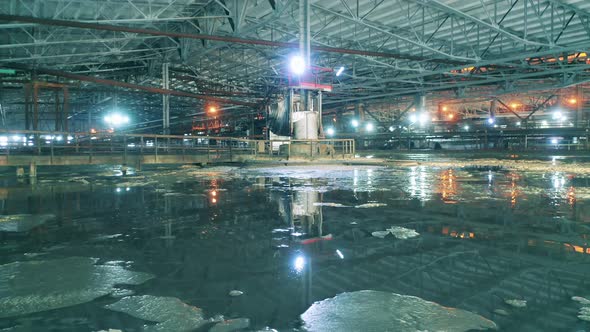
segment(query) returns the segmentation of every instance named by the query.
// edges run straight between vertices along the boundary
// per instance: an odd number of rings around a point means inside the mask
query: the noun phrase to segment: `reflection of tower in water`
[[[307,234],[309,236],[322,236],[322,225],[323,219],[321,207],[316,205],[320,200],[320,193],[316,191],[297,191],[293,193],[291,227],[293,227],[294,231]]]

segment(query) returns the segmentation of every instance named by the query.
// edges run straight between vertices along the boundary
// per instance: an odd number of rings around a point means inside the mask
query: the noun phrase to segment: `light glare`
[[[296,75],[300,75],[304,73],[305,69],[305,61],[302,56],[298,55],[296,55],[291,57],[290,62],[290,69],[292,73]]]

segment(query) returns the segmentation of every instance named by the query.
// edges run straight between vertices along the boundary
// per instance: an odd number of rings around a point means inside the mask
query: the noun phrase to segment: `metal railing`
[[[294,157],[313,158],[353,158],[355,151],[355,144],[353,139],[284,140],[256,140],[232,137],[159,135],[155,134],[129,134],[113,132],[81,132],[13,131],[0,130],[0,154],[7,155],[36,155],[51,156],[86,155],[90,156],[107,155],[151,155],[155,156],[164,155],[207,155],[207,160],[212,161],[220,160],[227,161],[232,161],[238,156],[246,156],[254,158],[290,158]]]

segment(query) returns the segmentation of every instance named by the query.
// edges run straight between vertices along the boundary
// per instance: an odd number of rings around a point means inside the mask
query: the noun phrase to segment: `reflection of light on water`
[[[297,256],[294,261],[294,268],[297,272],[301,272],[303,269],[305,265],[305,258],[302,256]]]
[[[455,203],[458,201],[454,198],[457,194],[457,185],[456,176],[451,168],[442,172],[440,176],[439,191],[440,189],[442,200],[446,203]]]
[[[575,189],[572,185],[568,190],[567,195],[568,204],[573,207],[575,205],[576,201]]]
[[[344,259],[344,257],[340,250],[336,250],[337,255],[342,259]]]
[[[411,167],[410,170],[409,178],[410,184],[410,192],[411,196],[415,196],[417,187],[416,184],[417,183],[416,178],[416,167]]]
[[[493,174],[491,170],[489,170],[488,173],[488,184],[491,185],[492,183],[493,178]]]
[[[556,164],[556,158],[554,155],[552,158],[552,165],[555,166]]]
[[[409,187],[410,195],[414,197],[418,196],[423,200],[428,197],[429,189],[429,185],[427,182],[427,178],[428,174],[427,174],[425,165],[418,167],[410,167],[409,182]]]
[[[354,169],[353,174],[353,185],[355,188],[358,184],[358,169]]]
[[[557,189],[562,189],[565,183],[565,178],[562,173],[561,175],[559,172],[555,172],[552,176],[552,181],[554,189],[559,190]]]
[[[372,183],[373,170],[372,169],[368,169],[367,172],[367,178],[368,176],[367,184],[369,185],[373,184]]]

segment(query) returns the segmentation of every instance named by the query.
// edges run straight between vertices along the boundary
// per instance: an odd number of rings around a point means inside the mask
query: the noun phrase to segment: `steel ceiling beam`
[[[152,93],[166,95],[172,95],[209,101],[225,105],[226,104],[253,107],[259,106],[255,103],[234,100],[203,95],[182,91],[159,88],[112,80],[83,75],[75,74],[63,71],[40,68],[31,68],[18,64],[7,64],[4,66],[21,70],[34,71],[38,74],[42,74],[66,78],[69,79],[94,83],[98,84],[145,91]]]
[[[235,37],[203,34],[196,34],[139,28],[102,24],[89,23],[77,21],[40,18],[26,16],[10,15],[0,14],[0,21],[17,22],[33,23],[50,26],[56,26],[86,29],[143,34],[174,38],[184,38],[202,40],[207,40],[225,42],[252,45],[257,45],[273,47],[291,48],[295,49],[299,48],[299,43],[279,42],[257,39],[247,39]],[[413,60],[418,61],[441,61],[441,59],[436,59],[407,55],[383,52],[370,51],[323,46],[311,46],[312,50],[324,52],[347,54],[376,57]],[[464,63],[459,60],[454,63]],[[444,59],[445,63],[451,62]]]

